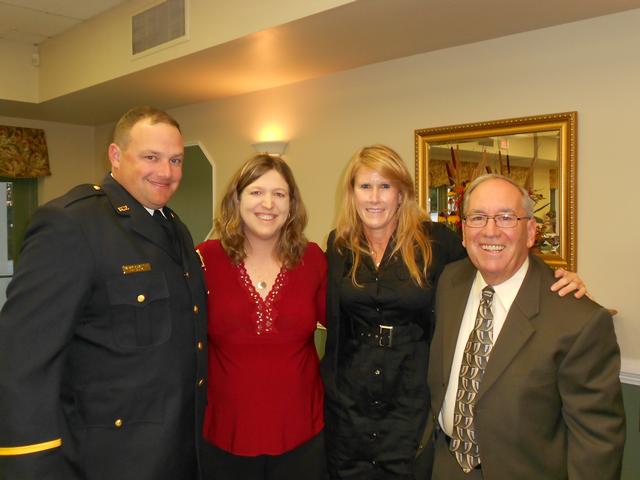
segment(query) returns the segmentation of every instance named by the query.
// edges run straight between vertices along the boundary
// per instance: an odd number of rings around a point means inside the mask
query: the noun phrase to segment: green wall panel
[[[185,156],[182,181],[178,190],[169,203],[170,207],[176,212],[189,229],[196,245],[205,239],[213,224],[213,209],[212,204],[213,200],[213,183],[212,179],[213,171],[211,164],[199,146],[186,146],[185,151]]]
[[[623,395],[626,415],[627,427],[627,434],[623,464],[622,480],[636,480],[640,479],[640,387],[633,385],[623,384]]]

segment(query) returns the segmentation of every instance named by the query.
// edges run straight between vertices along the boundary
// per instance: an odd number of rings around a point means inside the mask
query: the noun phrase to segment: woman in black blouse
[[[428,478],[430,474],[429,453],[416,456],[428,413],[427,369],[429,344],[434,323],[432,302],[438,278],[446,264],[464,257],[466,253],[458,236],[441,224],[431,222],[415,201],[413,182],[406,166],[395,151],[381,144],[360,149],[351,159],[344,177],[344,199],[335,230],[329,236],[327,250],[329,277],[327,305],[327,325],[328,335],[322,369],[325,382],[325,431],[329,470],[332,479],[399,479]],[[567,291],[584,288],[575,274],[569,272],[559,283]]]

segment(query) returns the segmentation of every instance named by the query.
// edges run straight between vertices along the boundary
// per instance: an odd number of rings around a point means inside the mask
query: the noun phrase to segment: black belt
[[[355,337],[362,342],[376,346],[383,347],[391,347],[393,344],[393,340],[394,326],[378,325],[376,326],[367,328],[360,326],[355,326],[354,331]]]
[[[353,325],[353,332],[354,338],[363,343],[379,347],[387,348],[398,345],[417,341],[421,340],[423,336],[415,326],[409,325],[399,325],[395,326],[383,325],[366,326],[358,325]]]

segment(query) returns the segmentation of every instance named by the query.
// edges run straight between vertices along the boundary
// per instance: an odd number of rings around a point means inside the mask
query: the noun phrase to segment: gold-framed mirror
[[[532,249],[554,268],[560,267],[575,271],[577,267],[576,248],[576,134],[577,112],[566,112],[553,114],[421,129],[415,131],[416,172],[415,178],[419,204],[428,211],[433,221],[444,221],[454,230],[461,231],[461,202],[466,184],[483,173],[499,173],[509,176],[528,190],[535,203],[534,209],[537,225],[536,243]]]

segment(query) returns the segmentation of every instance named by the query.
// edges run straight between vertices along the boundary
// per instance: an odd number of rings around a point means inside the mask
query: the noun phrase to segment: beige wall
[[[640,62],[636,61],[640,38],[640,10],[623,13],[387,62],[290,86],[213,102],[183,107],[172,111],[181,122],[187,142],[200,142],[212,156],[216,166],[216,190],[218,197],[233,170],[252,153],[250,144],[259,138],[261,129],[271,121],[280,124],[290,142],[286,157],[296,174],[310,213],[309,238],[322,244],[334,223],[336,205],[334,200],[341,171],[350,154],[361,145],[380,142],[394,146],[414,169],[413,131],[417,128],[566,111],[578,110],[578,270],[599,302],[620,311],[615,320],[624,359],[624,371],[640,379],[640,305],[635,292],[636,274],[640,269],[636,248],[640,243],[640,220],[635,203],[640,164],[629,146],[638,133],[636,117],[640,109]],[[96,139],[105,134],[106,127],[98,130]]]
[[[240,37],[347,3],[352,0],[236,0],[232,1],[188,0],[187,5],[191,10],[188,40],[133,58],[131,54],[131,17],[160,2],[151,0],[131,0],[42,44],[41,49],[42,57],[40,102],[137,71],[176,58],[227,42]]]
[[[96,170],[94,139],[94,131],[93,127],[6,117],[0,116],[0,125],[44,129],[48,148],[49,158],[52,176],[41,178],[38,185],[38,197],[39,203],[43,203],[64,193],[76,184],[98,181],[102,176]]]
[[[34,53],[34,47],[30,45],[25,45],[18,43],[0,39],[0,55],[2,74],[0,74],[0,99],[30,102],[36,102],[38,99],[38,79],[39,67],[34,67],[31,63],[32,53]]]

